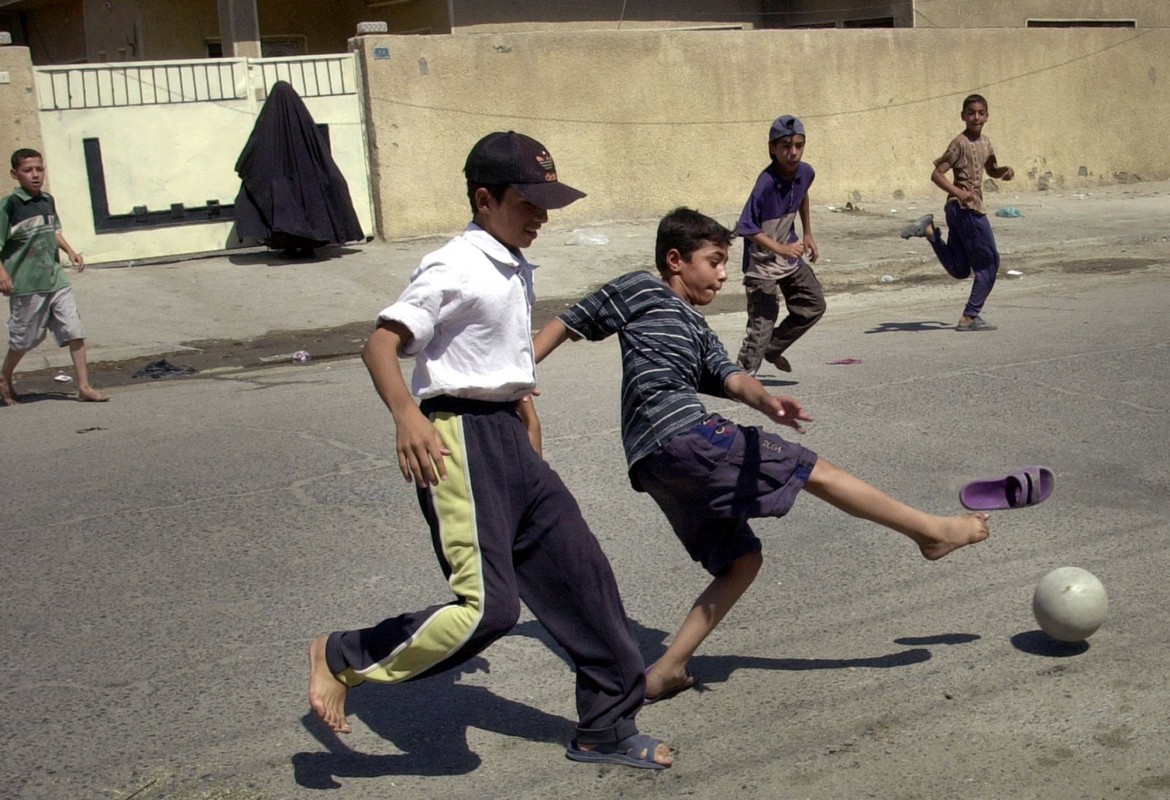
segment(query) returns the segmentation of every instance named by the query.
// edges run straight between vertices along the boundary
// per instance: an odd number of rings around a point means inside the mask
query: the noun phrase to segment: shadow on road
[[[938,321],[917,321],[913,322],[884,322],[871,329],[863,332],[869,334],[895,332],[919,332],[943,330],[953,330],[956,323],[950,323]]]
[[[354,751],[310,711],[301,718],[302,725],[326,748],[326,752],[300,752],[291,757],[295,781],[302,787],[318,789],[341,789],[338,777],[371,778],[395,775],[437,776],[466,774],[480,766],[481,758],[468,746],[467,729],[472,728],[563,746],[572,734],[574,722],[498,696],[482,687],[459,684],[460,675],[491,670],[485,658],[477,656],[456,669],[422,680],[390,686],[361,685],[349,692],[348,711],[381,738],[391,743],[401,753],[369,754]]]
[[[1080,655],[1088,651],[1090,647],[1088,641],[1066,642],[1054,639],[1039,629],[1020,633],[1012,637],[1011,642],[1016,649],[1029,654],[1055,658],[1064,658]]]

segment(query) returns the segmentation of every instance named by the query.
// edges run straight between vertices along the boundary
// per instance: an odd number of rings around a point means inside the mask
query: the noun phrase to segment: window
[[[1058,28],[1093,27],[1137,28],[1135,20],[1101,20],[1097,19],[1089,20],[1040,20],[1028,19],[1027,28]]]
[[[843,24],[844,28],[894,28],[894,17],[883,17],[881,18],[876,18],[852,20],[846,20]]]

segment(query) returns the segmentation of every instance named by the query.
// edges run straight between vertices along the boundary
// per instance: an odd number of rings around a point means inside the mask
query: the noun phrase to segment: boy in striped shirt
[[[987,538],[987,513],[939,517],[905,505],[804,448],[758,427],[742,426],[705,410],[700,394],[734,399],[797,431],[812,418],[793,397],[771,395],[759,381],[734,362],[696,308],[710,304],[724,283],[732,232],[697,211],[679,207],[659,223],[656,246],[657,276],[640,270],[616,278],[545,325],[533,340],[537,362],[569,338],[596,341],[617,333],[622,348],[622,434],[632,486],[653,496],[689,554],[715,577],[691,609],[666,652],[647,671],[646,703],[666,699],[694,685],[696,679],[687,666],[695,651],[753,581],[762,563],[761,544],[749,525],[749,519],[785,516],[802,488],[854,516],[881,524],[914,540],[924,557],[934,561],[961,547]]]

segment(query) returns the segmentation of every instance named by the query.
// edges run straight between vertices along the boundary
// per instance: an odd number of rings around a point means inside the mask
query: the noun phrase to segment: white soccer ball
[[[1055,639],[1067,642],[1079,642],[1091,636],[1104,622],[1108,608],[1108,599],[1104,586],[1094,574],[1077,567],[1061,567],[1050,572],[1041,579],[1034,592],[1032,601],[1033,613],[1042,630]]]

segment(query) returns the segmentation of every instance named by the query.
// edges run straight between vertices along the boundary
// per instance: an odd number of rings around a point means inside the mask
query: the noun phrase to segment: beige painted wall
[[[809,133],[806,159],[819,171],[813,201],[886,203],[899,196],[942,199],[929,180],[931,161],[961,129],[960,99],[975,90],[988,96],[991,115],[987,130],[1003,163],[1015,167],[1022,188],[1088,186],[1124,179],[1170,179],[1170,154],[1163,145],[1161,124],[1170,114],[1170,30],[836,30],[794,31],[527,33],[424,37],[363,37],[357,41],[366,79],[372,168],[383,236],[391,238],[448,232],[465,224],[468,214],[461,168],[470,145],[488,131],[512,128],[531,134],[550,147],[562,179],[591,195],[556,215],[563,223],[654,217],[682,203],[713,212],[740,208],[756,174],[765,164],[768,124],[780,113],[795,113],[805,120]],[[390,48],[390,59],[371,57],[378,46]]]
[[[0,134],[0,158],[3,164],[3,194],[7,194],[12,181],[8,179],[9,160],[13,151],[19,148],[28,147],[44,152],[35,85],[28,48],[16,46],[0,47],[0,71],[8,74],[9,82],[0,84]]]
[[[1170,4],[1164,0],[1044,0],[1012,0],[1008,2],[972,2],[968,0],[914,0],[914,26],[922,28],[1025,27],[1029,19],[1046,20],[1068,19],[1077,20],[1135,20],[1138,28],[1170,27]]]

